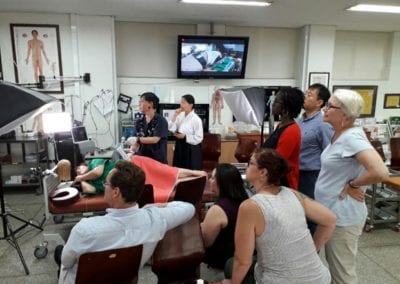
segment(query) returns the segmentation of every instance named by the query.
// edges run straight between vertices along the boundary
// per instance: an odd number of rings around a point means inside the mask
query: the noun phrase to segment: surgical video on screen
[[[181,71],[186,72],[241,72],[245,45],[243,44],[196,43],[182,43],[181,52]]]

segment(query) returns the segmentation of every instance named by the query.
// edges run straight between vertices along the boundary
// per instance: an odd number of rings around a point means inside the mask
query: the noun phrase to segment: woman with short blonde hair
[[[381,158],[367,138],[362,128],[354,125],[355,120],[360,114],[364,106],[364,102],[361,96],[353,90],[338,89],[333,94],[324,108],[324,121],[332,125],[335,131],[330,143],[321,154],[321,170],[315,186],[315,199],[331,209],[337,217],[337,223],[331,239],[327,243],[325,247],[326,257],[332,277],[332,283],[357,283],[355,264],[359,238],[367,217],[367,210],[364,199],[365,191],[364,186],[383,181],[388,178],[388,171]]]

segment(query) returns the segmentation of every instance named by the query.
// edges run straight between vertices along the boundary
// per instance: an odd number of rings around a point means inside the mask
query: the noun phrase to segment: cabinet
[[[234,156],[235,152],[238,142],[238,140],[224,140],[224,138],[221,142],[221,155],[219,159],[219,163],[236,163],[237,161]],[[173,151],[175,143],[174,141],[169,141],[168,143],[167,150],[167,154],[168,164],[172,166],[173,156]]]
[[[32,137],[19,136],[12,138],[0,139],[1,155],[1,184],[4,188],[9,187],[37,187],[37,194],[42,192],[41,180],[40,176],[41,170],[39,170],[42,163],[47,169],[49,166],[47,136],[38,136]]]

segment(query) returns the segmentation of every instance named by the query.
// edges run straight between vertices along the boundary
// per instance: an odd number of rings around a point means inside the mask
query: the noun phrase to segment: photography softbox
[[[252,87],[248,88],[236,88],[226,89],[220,90],[223,97],[226,103],[231,110],[237,121],[241,121],[247,123],[256,125],[260,127],[263,123],[265,112],[265,89],[261,87]]]
[[[27,120],[35,116],[50,107],[53,102],[59,101],[55,98],[27,88],[21,87],[11,83],[4,82],[0,82],[0,96],[1,100],[0,107],[0,135],[2,135],[9,132],[17,127]]]

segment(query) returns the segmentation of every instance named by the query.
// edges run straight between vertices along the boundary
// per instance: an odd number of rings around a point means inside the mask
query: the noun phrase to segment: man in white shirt
[[[59,283],[75,283],[79,256],[85,253],[132,246],[143,244],[141,266],[149,260],[156,246],[157,242],[163,238],[166,231],[186,222],[194,216],[195,210],[194,205],[183,202],[171,202],[164,205],[151,206],[139,209],[136,202],[144,189],[145,174],[139,167],[127,161],[119,161],[106,178],[104,198],[110,206],[106,215],[83,219],[75,225],[62,252],[61,261],[61,271]]]

